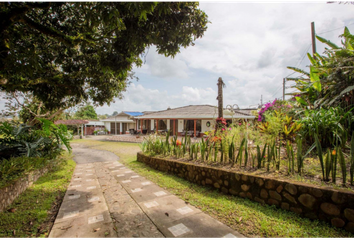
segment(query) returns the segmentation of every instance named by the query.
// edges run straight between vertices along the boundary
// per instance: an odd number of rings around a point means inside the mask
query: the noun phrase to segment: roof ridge
[[[204,106],[217,107],[212,105],[206,104],[198,104],[196,105],[190,105],[179,107],[168,109],[157,111],[156,111],[152,113],[144,114],[144,116],[146,116],[150,114],[157,113],[166,112],[164,111],[169,111],[177,109],[180,109],[193,106]]]

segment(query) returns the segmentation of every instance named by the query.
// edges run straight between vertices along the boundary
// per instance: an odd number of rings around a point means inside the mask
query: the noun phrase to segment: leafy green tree
[[[83,107],[82,107],[75,113],[74,117],[80,119],[98,119],[97,113],[92,105],[87,105]]]
[[[112,115],[113,116],[117,115],[119,113],[116,111],[114,111]]]
[[[98,117],[100,120],[105,119],[108,117],[107,114],[100,114],[102,115],[98,115]]]
[[[0,90],[12,93],[16,91],[32,94],[49,111],[68,108],[89,100],[95,105],[109,104],[115,97],[122,98],[122,93],[133,76],[131,72],[133,66],[142,66],[141,56],[149,46],[155,45],[158,53],[167,56],[175,56],[181,48],[193,45],[196,39],[202,37],[207,28],[208,19],[206,14],[198,8],[198,3],[194,2],[83,2],[46,2],[42,3],[34,2],[1,2],[0,7]]]

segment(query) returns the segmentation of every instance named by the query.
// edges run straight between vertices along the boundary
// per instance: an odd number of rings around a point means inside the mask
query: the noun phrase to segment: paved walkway
[[[154,238],[165,237],[245,237],[230,228],[158,186],[119,163],[118,158],[114,153],[73,146],[77,165],[70,184],[49,237],[72,238],[77,237],[81,238],[88,237],[92,238],[103,237],[121,237],[125,238],[134,237]]]

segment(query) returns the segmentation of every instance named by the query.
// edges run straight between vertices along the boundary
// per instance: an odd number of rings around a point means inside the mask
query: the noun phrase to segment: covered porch
[[[205,131],[209,131],[209,129],[213,120],[211,119],[207,121],[199,119],[136,119],[136,127],[139,133],[145,134],[154,133],[165,134],[169,131],[171,136],[183,136],[187,135],[193,137],[202,137]],[[205,122],[205,128],[201,127],[203,122]]]

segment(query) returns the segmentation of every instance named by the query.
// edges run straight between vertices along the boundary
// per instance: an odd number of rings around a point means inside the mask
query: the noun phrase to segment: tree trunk
[[[221,77],[219,77],[217,85],[218,85],[218,98],[217,96],[218,102],[218,116],[219,118],[223,118],[223,89],[222,89],[225,84],[224,83]]]

